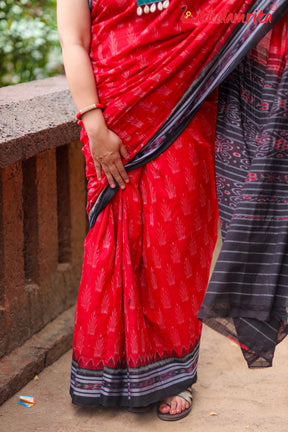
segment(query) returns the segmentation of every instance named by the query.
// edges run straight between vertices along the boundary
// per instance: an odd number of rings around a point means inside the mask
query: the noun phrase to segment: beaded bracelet
[[[99,108],[103,110],[104,108],[103,104],[97,103],[90,105],[82,109],[76,114],[76,118],[79,120],[81,119],[82,115],[92,110]]]

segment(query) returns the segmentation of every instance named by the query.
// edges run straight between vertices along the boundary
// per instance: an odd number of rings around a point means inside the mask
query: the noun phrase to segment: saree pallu
[[[220,217],[222,225],[223,246],[198,317],[205,323],[239,343],[249,367],[271,367],[275,346],[288,334],[287,313],[288,285],[288,18],[287,14],[282,19],[251,52],[220,87],[216,140],[216,161],[217,183]]]
[[[217,203],[214,176],[214,142],[216,115],[216,99],[213,93],[168,149],[146,165],[135,169],[129,173],[130,182],[124,191],[119,190],[97,217],[86,238],[83,268],[76,309],[70,391],[73,403],[88,406],[106,405],[139,406],[164,399],[183,390],[196,381],[201,322],[195,319],[207,286],[210,265],[217,234]],[[100,100],[106,107],[104,113],[107,124],[123,141],[130,153],[125,164],[141,153],[151,138],[161,127],[186,91],[226,42],[236,26],[232,24],[193,23],[183,19],[183,10],[188,5],[183,1],[172,1],[168,9],[163,12],[136,17],[136,3],[132,0],[92,1],[91,21],[92,41],[90,55]],[[88,195],[87,210],[90,215],[107,185],[106,177],[97,180],[85,129],[81,131],[88,183]],[[229,1],[198,1],[198,8],[212,8],[219,12],[229,6],[235,11],[246,10],[253,2]]]

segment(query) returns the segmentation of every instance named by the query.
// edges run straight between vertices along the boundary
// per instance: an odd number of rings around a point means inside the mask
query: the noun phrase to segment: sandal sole
[[[175,421],[180,420],[184,418],[191,412],[192,406],[192,404],[190,407],[184,410],[180,413],[173,414],[165,413],[161,413],[158,408],[157,410],[157,414],[158,418],[164,421]]]

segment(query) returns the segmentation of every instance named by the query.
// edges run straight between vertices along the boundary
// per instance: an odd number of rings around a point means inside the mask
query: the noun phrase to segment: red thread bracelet
[[[76,114],[76,118],[79,120],[81,120],[82,115],[90,111],[98,108],[103,110],[104,108],[103,104],[99,103],[95,103],[95,104],[90,105],[82,109]]]

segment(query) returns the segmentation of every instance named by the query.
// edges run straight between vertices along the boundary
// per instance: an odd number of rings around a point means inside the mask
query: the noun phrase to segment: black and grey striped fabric
[[[218,198],[223,239],[223,246],[199,314],[200,318],[208,325],[238,341],[250,368],[271,366],[276,344],[288,333],[287,316],[288,282],[288,67],[288,58],[272,49],[270,53],[262,45],[251,52],[223,84],[220,89],[218,119],[216,138],[216,165]]]
[[[190,387],[197,379],[197,365],[199,353],[199,342],[195,347],[192,352],[182,357],[168,357],[147,365],[133,368],[129,367],[118,368],[106,367],[103,369],[86,369],[79,367],[75,360],[72,360],[70,393],[74,404],[84,406],[127,406],[131,408],[157,402],[166,398],[170,395],[177,394],[185,388]]]

